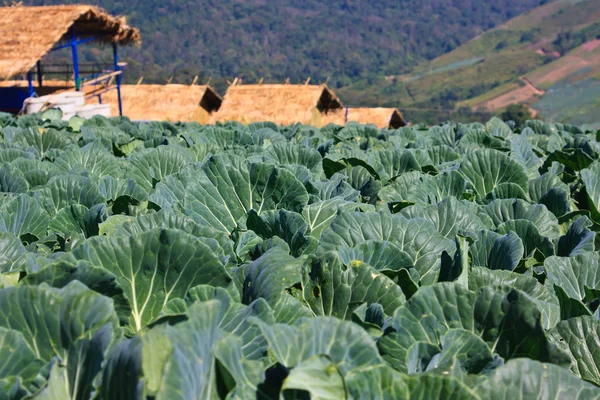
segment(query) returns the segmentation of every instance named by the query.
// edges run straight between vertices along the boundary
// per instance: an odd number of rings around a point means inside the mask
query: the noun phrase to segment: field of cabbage
[[[0,117],[0,399],[301,399],[600,399],[600,235],[600,146],[596,133],[572,126],[531,121],[519,128],[493,118],[488,124],[456,125],[379,130],[371,126],[281,127],[270,124],[203,126],[195,124],[133,123],[123,118],[62,121],[46,116]]]

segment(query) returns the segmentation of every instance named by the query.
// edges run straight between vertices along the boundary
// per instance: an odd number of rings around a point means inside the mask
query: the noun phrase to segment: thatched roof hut
[[[224,97],[223,103],[219,111],[211,117],[212,122],[238,121],[244,123],[268,121],[283,125],[300,122],[319,126],[324,125],[323,118],[332,111],[343,109],[343,105],[340,99],[325,85],[259,84],[253,85],[233,85],[229,87]]]
[[[221,107],[222,99],[211,86],[170,84],[166,85],[152,85],[140,84],[138,85],[121,85],[121,92],[123,103],[123,115],[133,120],[166,120],[176,122],[187,122],[196,121],[204,124],[209,123],[209,117]],[[111,104],[112,114],[118,116],[118,100],[116,91],[111,91],[102,95],[102,102]],[[97,96],[87,100],[88,104],[97,101]]]
[[[57,45],[70,39],[70,28],[74,27],[79,39],[93,38],[97,41],[107,43],[115,43],[120,45],[139,44],[141,39],[139,30],[131,27],[126,24],[125,18],[115,17],[107,13],[102,8],[86,5],[63,5],[59,6],[42,6],[38,7],[18,6],[0,7],[0,80],[5,80],[20,74],[25,74],[34,67],[39,60]]]
[[[362,124],[371,124],[376,126],[379,128],[389,128],[396,129],[407,125],[401,112],[395,108],[355,108],[349,107],[348,109],[338,110],[326,117],[325,123],[334,123],[340,125],[344,125],[348,122],[356,122]]]

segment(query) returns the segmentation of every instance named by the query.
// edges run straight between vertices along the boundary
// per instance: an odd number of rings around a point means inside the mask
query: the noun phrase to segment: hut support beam
[[[117,93],[118,97],[119,115],[121,116],[123,115],[122,102],[121,91],[121,87],[122,73],[117,75],[116,79],[117,83]],[[113,43],[113,50],[114,64],[115,72],[119,72],[121,67],[120,68],[119,63],[118,48],[116,43]]]
[[[84,44],[95,40],[102,36],[103,35],[97,35],[99,36],[95,36],[80,40],[75,41],[77,45]],[[66,44],[54,47],[49,51],[51,52],[57,51],[59,50],[72,47],[72,41],[71,41]]]
[[[39,61],[37,61],[36,66],[37,79],[38,83],[38,87],[42,87],[43,82],[42,69],[41,62]]]
[[[76,35],[75,26],[72,26],[71,30],[72,34],[71,42],[71,46],[73,62],[74,79],[76,91],[80,91],[81,87],[79,73],[79,68],[77,48],[77,40]]]

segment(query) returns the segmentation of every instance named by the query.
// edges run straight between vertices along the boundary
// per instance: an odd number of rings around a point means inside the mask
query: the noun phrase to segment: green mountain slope
[[[481,33],[549,0],[380,0],[375,2],[366,0],[299,1],[283,0],[142,0],[121,1],[109,0],[94,0],[110,12],[128,16],[130,22],[141,29],[144,41],[142,49],[127,51],[125,55],[130,63],[129,80],[135,80],[143,74],[146,82],[163,82],[173,75],[173,82],[189,82],[198,74],[202,80],[212,76],[214,85],[224,85],[225,80],[239,76],[249,83],[264,77],[265,81],[281,81],[289,77],[292,82],[304,81],[309,75],[313,82],[329,80],[331,86],[342,87],[362,79],[369,80],[381,76],[405,72],[412,66],[452,50]],[[75,3],[82,0],[24,0],[26,5]],[[87,52],[87,59],[102,59],[103,52]]]
[[[385,99],[385,104],[401,104],[412,119],[427,119],[433,121],[456,117],[456,109],[466,115],[478,110],[482,118],[487,118],[490,112],[498,112],[511,103],[525,102],[542,112],[543,116],[560,121],[580,124],[592,122],[588,116],[594,111],[593,90],[600,68],[600,11],[600,2],[596,0],[560,0],[537,8],[479,36],[466,44],[429,62],[420,64],[409,74],[391,75],[380,78],[380,85],[363,88],[360,82],[342,91],[345,98],[361,96],[363,100]],[[561,102],[554,107],[552,100],[548,101],[548,96],[560,97]],[[579,109],[575,112],[566,112],[563,108],[572,104]],[[555,108],[562,110],[560,114],[554,112]],[[572,89],[573,84],[580,89]]]

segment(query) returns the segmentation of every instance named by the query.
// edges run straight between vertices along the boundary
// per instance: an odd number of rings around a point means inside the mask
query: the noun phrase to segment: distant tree
[[[501,118],[505,121],[515,121],[516,126],[520,126],[528,120],[533,118],[530,108],[525,104],[510,104],[506,109],[501,115]]]

